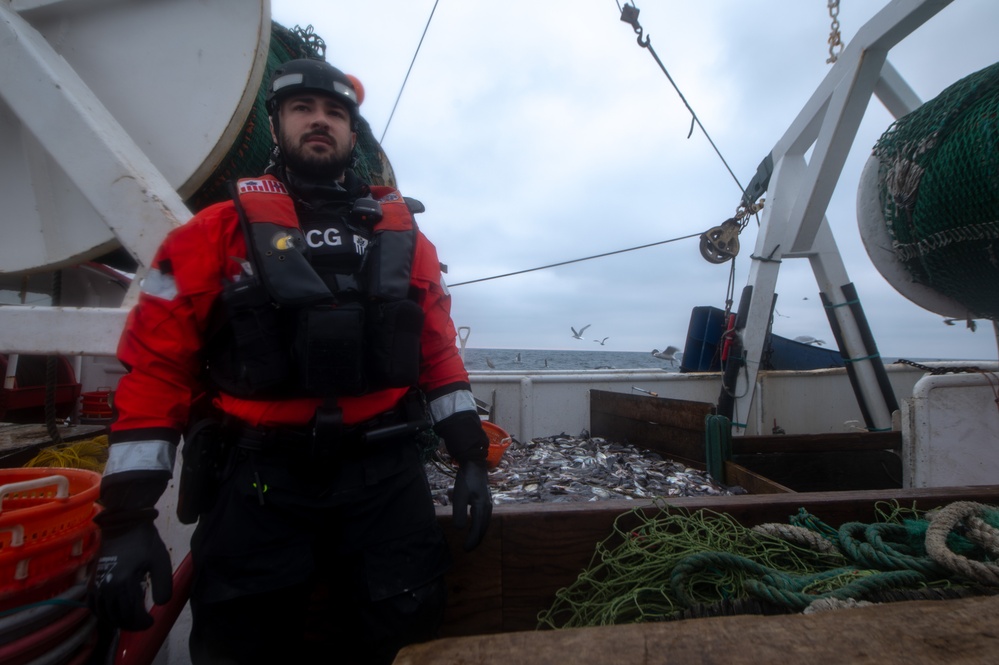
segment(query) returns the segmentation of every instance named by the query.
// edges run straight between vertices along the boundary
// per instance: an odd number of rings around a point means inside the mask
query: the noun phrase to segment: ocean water
[[[630,369],[661,370],[669,372],[678,372],[682,353],[676,352],[676,360],[672,362],[655,357],[649,352],[626,352],[590,350],[586,351],[554,350],[491,349],[465,348],[464,355],[466,368],[470,371],[497,371],[501,370],[522,372],[540,370],[556,371],[606,369]],[[951,360],[946,358],[909,358],[908,360],[919,363],[944,361]],[[897,361],[897,357],[881,357],[886,366]]]
[[[676,372],[679,368],[679,353],[676,361],[672,363],[654,356],[649,352],[644,352],[547,350],[491,349],[465,348],[464,355],[466,368],[470,371],[510,370],[521,371],[549,370],[556,371],[598,369],[652,369]]]

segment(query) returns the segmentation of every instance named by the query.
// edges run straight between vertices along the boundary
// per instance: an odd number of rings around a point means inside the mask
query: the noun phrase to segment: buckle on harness
[[[424,408],[422,399],[417,391],[411,390],[403,398],[391,415],[390,422],[375,426],[363,432],[360,437],[362,444],[376,445],[387,439],[409,435],[415,435],[431,427],[431,423]]]
[[[319,443],[338,440],[342,438],[344,432],[342,408],[334,406],[324,406],[317,408],[314,418],[311,441],[312,454],[319,453],[318,447]]]

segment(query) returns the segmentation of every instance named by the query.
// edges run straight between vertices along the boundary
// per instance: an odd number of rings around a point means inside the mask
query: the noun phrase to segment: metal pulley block
[[[718,226],[711,228],[700,236],[700,251],[703,257],[708,261],[715,264],[721,264],[731,259],[739,253],[739,235],[743,226],[734,218],[730,218]]]

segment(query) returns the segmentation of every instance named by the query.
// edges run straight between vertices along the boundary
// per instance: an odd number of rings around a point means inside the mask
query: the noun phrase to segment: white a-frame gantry
[[[861,28],[763,163],[748,189],[744,203],[752,203],[766,190],[768,199],[762,215],[761,228],[752,257],[748,284],[742,295],[736,326],[742,341],[742,362],[731,362],[719,404],[720,412],[732,419],[734,434],[742,431],[750,411],[771,315],[780,262],[789,258],[808,258],[868,429],[875,431],[890,430],[892,414],[898,407],[858,299],[834,239],[825,212],[872,95],[876,95],[897,119],[922,105],[918,97],[886,59],[890,49],[949,4],[951,0],[894,0]]]

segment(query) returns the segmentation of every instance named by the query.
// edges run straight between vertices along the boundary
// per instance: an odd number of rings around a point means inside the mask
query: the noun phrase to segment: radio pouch
[[[287,351],[281,335],[280,309],[275,306],[265,287],[254,278],[227,285],[220,296],[221,303],[229,324],[220,330],[219,339],[214,339],[208,353],[209,376],[215,384],[227,392],[242,396],[258,395],[282,385],[289,377],[290,368]]]
[[[366,256],[363,269],[363,278],[367,295],[377,300],[400,300],[408,297],[416,242],[416,231],[415,227],[407,231],[379,231],[373,237]]]
[[[423,309],[412,300],[404,299],[395,301],[370,303],[367,308],[367,354],[369,379],[374,388],[408,387],[417,385],[420,374],[420,345],[424,319]]]
[[[336,307],[320,306],[300,310],[294,348],[295,366],[306,394],[330,396],[362,394],[367,388],[363,366],[364,352],[364,307],[357,303],[346,303]]]

